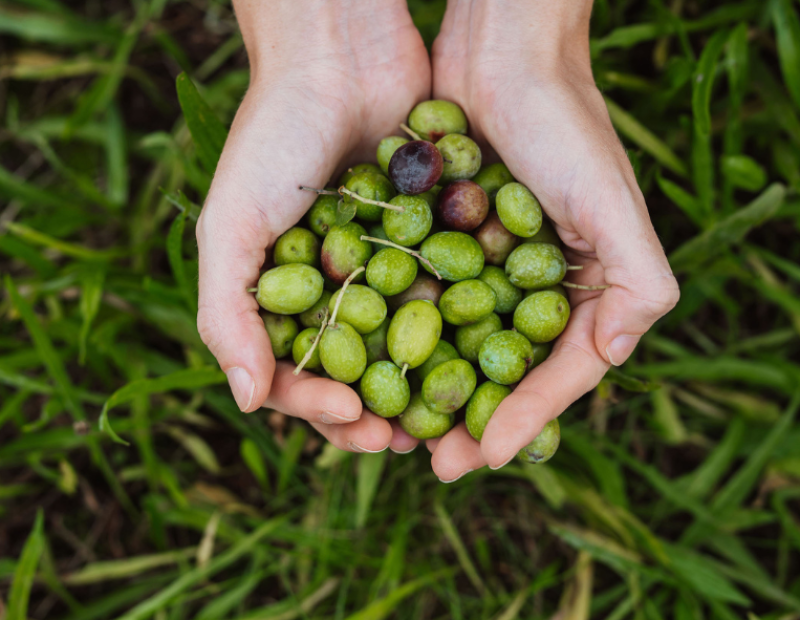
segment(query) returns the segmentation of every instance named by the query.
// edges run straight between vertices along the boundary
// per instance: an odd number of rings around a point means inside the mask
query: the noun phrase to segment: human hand
[[[433,97],[458,102],[470,119],[470,132],[486,152],[492,149],[503,159],[516,179],[529,187],[539,200],[564,243],[567,262],[583,266],[574,279],[581,284],[609,283],[606,291],[570,291],[571,319],[547,360],[532,371],[500,405],[487,426],[480,444],[471,437],[462,422],[441,439],[429,441],[433,469],[440,479],[448,482],[487,464],[497,470],[540,433],[542,427],[600,382],[610,364],[621,365],[631,354],[640,337],[678,302],[679,289],[650,220],[631,166],[611,124],[604,102],[592,78],[589,53],[590,0],[562,3],[541,1],[476,3],[450,0],[441,32],[433,47]]]
[[[256,284],[267,253],[279,235],[297,223],[313,203],[315,195],[297,190],[299,185],[323,187],[339,167],[373,159],[378,140],[394,132],[414,104],[430,96],[429,58],[404,2],[339,0],[335,2],[271,3],[243,0],[234,3],[251,64],[251,85],[237,113],[197,228],[199,256],[199,333],[227,375],[237,404],[243,412],[252,412],[263,405],[307,420],[338,448],[368,452],[384,450],[392,442],[392,448],[404,453],[417,443],[402,432],[393,439],[391,423],[362,409],[360,399],[350,387],[306,372],[293,376],[294,365],[275,361],[256,300],[247,290]]]

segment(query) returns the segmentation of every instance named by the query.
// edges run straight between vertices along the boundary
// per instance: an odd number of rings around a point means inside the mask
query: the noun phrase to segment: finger
[[[435,451],[441,439],[442,438],[436,438],[432,439],[426,440],[426,447],[432,455]]]
[[[277,362],[269,397],[264,401],[263,406],[312,422],[327,424],[339,424],[352,422],[360,418],[362,411],[361,401],[353,389],[346,385],[329,379],[320,377],[308,371],[301,371],[296,377],[293,373],[295,366],[287,362]]]
[[[486,461],[481,452],[480,445],[468,432],[466,425],[463,421],[441,438],[433,453],[431,463],[433,471],[443,483],[451,483],[476,470],[486,465]]]
[[[312,423],[312,426],[330,442],[338,448],[346,451],[365,453],[376,453],[385,450],[390,444],[392,437],[392,428],[388,420],[380,417],[367,410],[363,410],[360,419],[348,424],[328,424]]]
[[[402,429],[397,418],[392,418],[390,422],[392,429],[392,439],[390,443],[390,449],[397,454],[406,454],[411,452],[417,447],[419,440],[411,436]]]
[[[271,246],[278,234],[292,225],[314,200],[314,196],[296,189],[300,183],[323,185],[335,161],[325,149],[303,150],[304,139],[287,142],[285,121],[292,113],[279,117],[281,107],[270,102],[253,103],[260,97],[248,94],[238,112],[217,169],[216,176],[196,229],[199,255],[199,286],[198,329],[203,341],[209,348],[226,374],[238,406],[242,411],[251,412],[268,398],[275,362],[255,297],[246,290],[255,285],[265,258],[265,248]],[[297,170],[314,170],[312,178],[296,179]],[[282,156],[269,158],[269,153],[280,152]]]
[[[611,287],[602,293],[597,311],[595,335],[595,344],[604,359],[613,365],[620,365],[630,356],[642,335],[659,319],[675,306],[680,296],[679,289],[661,245],[650,222],[641,194],[637,187],[635,193],[642,203],[610,210],[607,222],[597,240],[598,257],[603,266],[605,279]]]
[[[509,396],[505,398],[487,424],[480,445],[482,456],[493,470],[502,467],[539,434],[546,423],[560,415],[568,406],[599,383],[608,368],[608,363],[601,357],[594,344],[595,313],[599,300],[587,300],[575,309],[566,329],[557,342],[550,357],[532,371]]]

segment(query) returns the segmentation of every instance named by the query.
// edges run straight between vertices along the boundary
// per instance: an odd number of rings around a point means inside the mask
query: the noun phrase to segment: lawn
[[[13,0],[0,3],[0,411],[0,618],[74,620],[371,619],[658,619],[800,618],[800,243],[800,4],[792,0],[596,2],[592,25],[593,71],[644,191],[654,224],[682,286],[682,302],[644,338],[633,357],[562,416],[563,445],[549,464],[477,471],[449,486],[438,482],[424,447],[408,455],[344,453],[326,444],[304,423],[269,410],[242,415],[195,327],[197,262],[194,226],[208,188],[219,146],[249,81],[246,59],[231,7],[219,0],[70,2],[59,0]],[[429,44],[437,30],[444,3],[410,0],[416,23]]]

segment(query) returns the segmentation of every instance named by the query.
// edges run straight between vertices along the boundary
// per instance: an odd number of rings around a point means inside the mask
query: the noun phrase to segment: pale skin
[[[592,79],[588,47],[589,2],[451,0],[430,59],[402,1],[360,0],[277,3],[237,0],[235,6],[252,67],[251,86],[237,114],[197,229],[200,258],[200,333],[227,375],[239,408],[248,413],[264,405],[306,420],[337,447],[362,453],[390,449],[405,454],[418,444],[395,424],[364,410],[353,389],[304,371],[293,377],[291,363],[275,362],[253,295],[246,292],[257,280],[268,250],[280,234],[301,220],[315,196],[296,190],[298,185],[322,187],[334,173],[353,163],[373,160],[378,140],[395,132],[415,103],[432,97],[458,102],[470,120],[470,131],[487,153],[494,151],[537,196],[563,240],[568,261],[585,267],[569,276],[574,283],[612,285],[604,291],[571,291],[572,319],[547,360],[528,375],[496,411],[480,444],[471,438],[462,422],[442,438],[428,441],[434,473],[446,483],[484,466],[500,468],[573,402],[597,385],[610,364],[623,364],[645,332],[677,303],[679,292],[624,151],[610,123],[603,100]]]

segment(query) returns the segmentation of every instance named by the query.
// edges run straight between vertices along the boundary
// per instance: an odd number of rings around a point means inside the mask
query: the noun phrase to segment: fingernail
[[[255,386],[253,379],[245,369],[238,367],[232,367],[226,373],[230,387],[238,407],[243,413],[250,408],[254,396]]]
[[[379,450],[369,450],[361,447],[351,441],[352,442],[348,442],[348,446],[351,450],[355,452],[368,453],[378,453],[384,451],[389,447],[387,446]]]
[[[329,412],[323,412],[320,416],[320,422],[325,424],[344,423],[349,423],[358,420],[358,418],[350,418],[342,416]]]
[[[396,450],[390,447],[390,448],[394,453],[404,455],[404,454],[408,454],[414,451],[416,447],[415,445],[414,447],[413,447],[406,451],[402,451]]]
[[[455,478],[451,480],[444,480],[440,478],[440,482],[444,483],[445,484],[449,484],[454,482],[475,470],[471,469],[469,469],[464,471]]]
[[[509,463],[516,455],[516,453],[514,453],[508,460],[502,463],[502,464],[495,467],[490,466],[491,471],[492,470],[498,470],[500,469]]]
[[[632,353],[638,343],[640,337],[631,335],[620,335],[613,340],[606,348],[606,352],[610,363],[616,367],[624,363]]]

